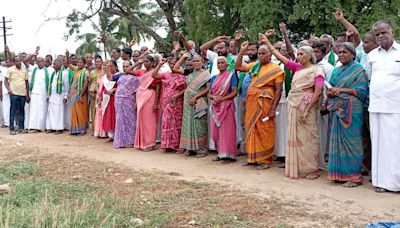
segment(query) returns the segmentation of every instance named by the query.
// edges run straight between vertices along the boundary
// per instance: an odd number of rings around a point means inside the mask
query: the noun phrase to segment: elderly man
[[[369,105],[370,119],[370,125],[372,148],[372,185],[376,187],[376,192],[396,191],[400,191],[400,171],[399,167],[400,161],[400,155],[399,151],[400,145],[400,53],[400,44],[394,40],[394,33],[391,25],[389,21],[380,20],[373,25],[372,30],[379,47],[371,51],[368,56],[369,69],[370,79],[370,101]]]
[[[332,36],[327,34],[323,34],[320,38],[320,43],[324,44],[324,45],[326,48],[326,54],[324,57],[325,60],[334,67],[338,60],[338,56],[334,53],[332,49],[334,42],[334,40]]]

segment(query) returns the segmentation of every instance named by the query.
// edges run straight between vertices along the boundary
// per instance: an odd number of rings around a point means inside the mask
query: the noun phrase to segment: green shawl
[[[36,66],[33,71],[31,80],[29,88],[29,91],[32,92],[34,86],[36,73],[37,69]],[[45,74],[45,79],[46,89],[46,93],[48,92],[49,80],[49,74],[47,69],[46,67],[44,68]]]
[[[57,85],[56,92],[57,94],[61,94],[62,90],[62,75],[64,70],[63,66],[59,71],[57,77]],[[48,89],[47,92],[48,90],[48,96],[50,96],[52,92],[52,85],[54,77],[56,74],[56,72],[54,71],[51,76]]]

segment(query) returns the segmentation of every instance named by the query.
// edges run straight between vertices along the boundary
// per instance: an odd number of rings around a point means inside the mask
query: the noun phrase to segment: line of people
[[[381,20],[376,22],[362,40],[356,27],[346,20],[341,10],[337,10],[333,15],[344,27],[346,32],[339,34],[336,39],[327,34],[301,41],[296,47],[290,42],[284,22],[279,24],[282,40],[272,44],[270,40],[276,36],[274,28],[260,34],[256,42],[243,41],[244,30],[237,31],[232,39],[227,36],[220,36],[203,44],[197,51],[195,42],[188,40],[179,31],[172,33],[176,39],[171,54],[159,53],[151,54],[147,47],[142,47],[140,51],[131,51],[135,41],[131,41],[127,48],[113,50],[112,60],[103,61],[101,57],[88,54],[81,58],[67,52],[52,62],[49,58],[37,57],[34,66],[33,61],[39,49],[34,54],[16,56],[9,64],[5,77],[2,95],[3,113],[9,109],[9,116],[4,115],[5,124],[9,124],[10,134],[16,134],[14,121],[22,134],[29,130],[61,133],[67,128],[72,135],[84,135],[92,125],[94,137],[107,138],[115,148],[133,147],[145,151],[155,150],[158,142],[165,151],[189,156],[204,157],[214,150],[219,154],[211,160],[225,164],[235,162],[240,154],[246,154],[245,166],[253,166],[259,169],[269,169],[276,157],[285,158],[279,167],[285,168],[285,175],[290,178],[317,179],[320,175],[320,170],[327,170],[329,181],[341,183],[346,187],[356,187],[363,183],[362,171],[371,172],[372,182],[377,192],[400,191],[400,171],[396,168],[400,160],[397,150],[400,140],[400,97],[396,92],[400,87],[400,46],[394,39],[393,30],[389,22]],[[180,40],[187,50],[181,51]],[[7,107],[6,96],[10,99]]]

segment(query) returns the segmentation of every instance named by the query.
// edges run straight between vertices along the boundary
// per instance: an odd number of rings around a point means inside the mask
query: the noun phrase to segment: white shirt
[[[400,44],[394,41],[392,47],[387,51],[380,47],[376,48],[368,54],[369,71],[368,74],[371,78],[370,85],[370,91],[369,112],[380,113],[400,113]]]
[[[38,68],[37,67],[35,75],[35,79],[32,91],[30,92],[33,94],[37,94],[45,96],[47,96],[46,89],[45,70],[45,68],[40,69]],[[50,80],[51,75],[53,71],[52,71],[48,69],[48,74]]]
[[[119,72],[123,72],[123,62],[124,62],[122,58],[120,57],[117,61],[116,59],[118,70]]]
[[[69,81],[68,77],[68,73],[65,78],[64,70],[61,74],[62,74],[62,89],[61,94],[58,94],[57,92],[57,88],[58,72],[55,72],[55,76],[54,74],[51,90],[51,95],[49,99],[50,104],[51,103],[58,104],[63,104],[63,99],[66,98],[67,98],[67,90]],[[51,79],[51,75],[50,74],[49,79]]]
[[[327,62],[327,60],[323,59],[321,61],[317,63],[317,66],[321,66],[323,68],[325,75],[325,81],[328,81],[329,83],[330,78],[332,75],[334,68],[332,65]],[[327,102],[327,90],[326,86],[324,86],[323,91],[323,104],[326,104]]]
[[[0,81],[2,81],[2,94],[5,95],[3,94],[8,94],[8,91],[6,87],[5,86],[5,79],[4,75],[6,74],[8,68],[4,67],[0,67]]]

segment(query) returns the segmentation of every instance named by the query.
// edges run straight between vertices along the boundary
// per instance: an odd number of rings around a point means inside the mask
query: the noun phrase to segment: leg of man
[[[13,132],[15,130],[14,125],[14,119],[16,114],[17,108],[17,102],[18,96],[14,95],[10,95],[10,105],[9,122],[9,128],[10,132]]]
[[[26,97],[24,96],[18,96],[18,102],[19,114],[18,125],[20,130],[24,130],[24,126],[25,112],[25,105]]]

